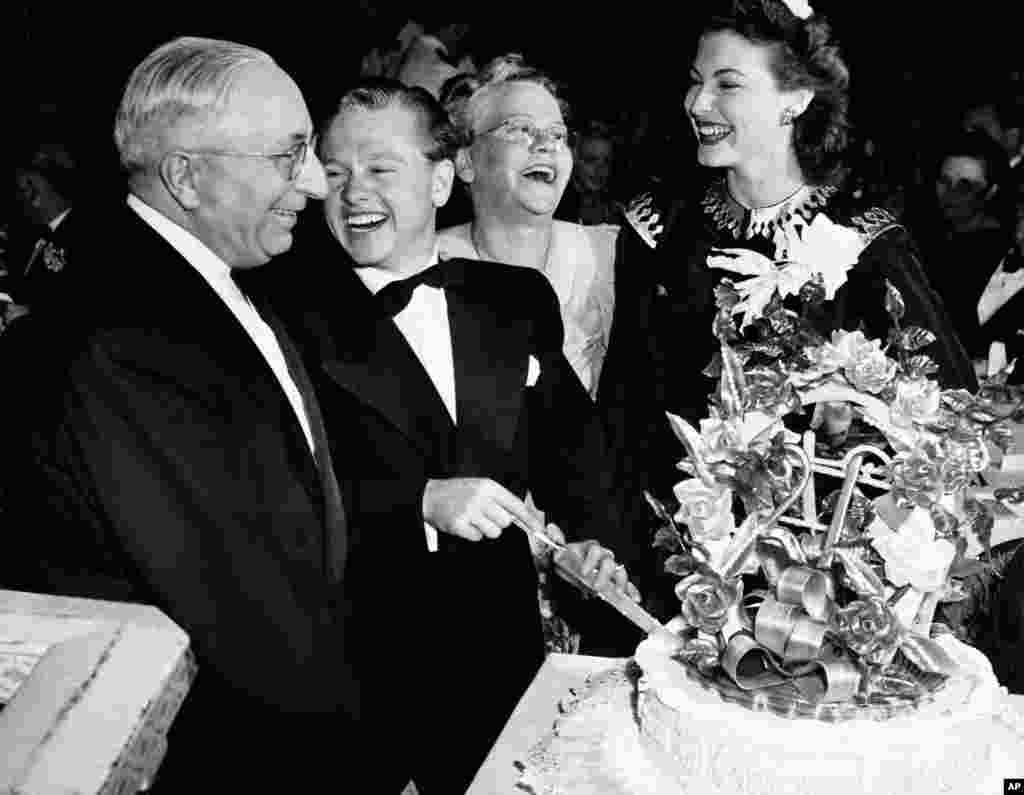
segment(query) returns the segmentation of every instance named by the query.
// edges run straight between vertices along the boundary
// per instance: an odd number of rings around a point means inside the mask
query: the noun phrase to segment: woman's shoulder
[[[673,230],[685,216],[685,211],[700,206],[704,196],[709,189],[709,181],[706,175],[697,175],[693,180],[683,184],[667,182],[653,183],[624,204],[622,214],[624,228],[629,230],[631,236],[639,239],[648,248],[655,249],[662,245]],[[718,180],[716,176],[711,180],[711,184]]]
[[[586,225],[556,220],[553,225],[556,238],[560,243],[559,248],[576,260],[589,254],[594,261],[598,271],[610,269],[614,261],[616,244],[620,231],[619,224],[608,224]]]
[[[667,201],[653,192],[647,191],[634,197],[626,205],[623,213],[625,222],[649,248],[656,248],[665,230],[664,219]]]
[[[865,199],[847,188],[840,187],[829,193],[827,202],[817,208],[817,212],[823,212],[835,223],[845,226],[855,231],[861,238],[866,249],[879,240],[884,239],[891,241],[904,240],[907,235],[906,225],[892,211],[872,201]]]

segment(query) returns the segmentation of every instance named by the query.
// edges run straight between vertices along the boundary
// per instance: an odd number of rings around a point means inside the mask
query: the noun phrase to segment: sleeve
[[[986,650],[989,655],[999,681],[1013,693],[1024,693],[1024,667],[1021,663],[1024,658],[1024,545],[1019,545],[1012,554],[993,593],[990,624],[992,629],[989,646]]]
[[[19,579],[33,590],[157,605],[188,632],[205,679],[223,682],[232,691],[285,712],[327,713],[351,708],[358,689],[346,655],[344,583],[327,586],[314,540],[325,531],[301,479],[287,473],[283,450],[267,439],[274,429],[250,427],[247,441],[238,432],[249,423],[242,407],[198,374],[190,381],[162,365],[157,347],[153,362],[127,353],[124,339],[96,339],[49,383],[35,406],[27,409],[12,455],[19,456],[19,489],[10,506],[22,540]],[[241,399],[259,398],[257,391]]]
[[[934,333],[937,339],[924,351],[934,359],[939,368],[938,377],[944,388],[965,388],[972,391],[977,390],[977,382],[972,365],[940,296],[930,285],[915,245],[903,226],[893,226],[874,238],[864,250],[851,274],[845,297],[837,308],[836,326],[853,330],[862,326],[870,337],[885,339],[892,325],[884,306],[887,279],[900,291],[906,310],[901,326],[919,326]]]

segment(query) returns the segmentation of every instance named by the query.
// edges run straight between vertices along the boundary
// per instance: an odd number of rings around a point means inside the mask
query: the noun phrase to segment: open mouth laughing
[[[727,138],[732,133],[733,128],[728,125],[699,121],[695,120],[694,123],[697,136],[699,143],[704,146],[708,146],[718,144]]]
[[[527,179],[549,185],[554,184],[557,178],[557,171],[554,166],[543,164],[534,164],[525,169],[520,173]]]
[[[280,208],[276,208],[272,210],[273,215],[274,215],[288,225],[292,225],[297,222],[298,212],[294,210],[288,210]]]
[[[373,212],[362,212],[358,213],[347,214],[344,219],[345,225],[350,231],[360,233],[369,232],[379,228],[384,225],[388,219],[387,215],[383,213]]]

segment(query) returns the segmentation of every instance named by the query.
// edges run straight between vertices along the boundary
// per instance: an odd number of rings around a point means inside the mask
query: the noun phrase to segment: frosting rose
[[[930,456],[924,455],[918,450],[898,457],[892,464],[893,487],[895,491],[918,503],[938,501],[943,492],[943,471],[941,462]]]
[[[886,578],[894,585],[898,587],[908,584],[924,592],[936,591],[944,586],[950,566],[955,555],[955,547],[950,541],[936,538],[936,529],[929,511],[921,507],[915,507],[896,532],[883,528],[875,528],[873,545],[885,562]]]
[[[677,483],[673,490],[680,506],[674,518],[678,522],[686,524],[697,541],[721,539],[734,532],[736,527],[732,509],[732,490],[720,486],[710,487],[697,477]]]
[[[876,394],[886,387],[896,374],[897,363],[880,350],[862,350],[851,366],[847,366],[845,372],[853,387],[859,390]]]
[[[739,590],[736,585],[728,583],[719,576],[712,573],[692,573],[675,585],[675,592],[681,603],[681,614],[687,625],[712,635],[720,631],[727,621],[729,609],[738,598]]]
[[[941,399],[941,390],[938,383],[924,378],[900,378],[896,384],[896,397],[890,413],[893,421],[905,425],[916,423],[922,424],[932,422],[938,418]]]
[[[845,608],[836,611],[834,618],[834,631],[841,642],[857,655],[866,658],[868,662],[876,662],[894,650],[899,640],[900,626],[895,616],[882,597],[869,596],[861,600],[856,600]]]
[[[742,452],[760,444],[767,444],[779,431],[783,431],[784,427],[778,417],[755,410],[744,412],[742,420],[724,420],[717,416],[700,420],[700,437],[703,443],[706,458],[709,462],[731,459],[736,452]]]
[[[794,401],[799,405],[799,399],[794,393],[789,373],[781,368],[771,369],[762,367],[752,369],[746,372],[746,408],[770,416],[778,416],[780,407],[786,407]]]

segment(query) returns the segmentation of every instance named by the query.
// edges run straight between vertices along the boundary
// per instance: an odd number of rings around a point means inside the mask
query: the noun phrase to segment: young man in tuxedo
[[[6,416],[3,459],[12,466],[7,522],[0,586],[158,605],[189,634],[198,663],[198,675],[172,731],[154,792],[315,791],[326,781],[357,778],[371,735],[361,723],[361,693],[349,636],[352,608],[346,587],[347,519],[315,396],[294,345],[271,312],[251,302],[234,279],[290,249],[298,214],[326,190],[323,170],[312,149],[313,124],[295,82],[264,52],[226,41],[183,37],[156,49],[138,65],[127,83],[115,122],[115,139],[129,180],[126,201],[107,209],[104,226],[78,241],[77,257],[88,258],[91,267],[69,273],[68,298],[20,320],[8,331],[19,363],[4,362],[32,387]],[[318,765],[314,754],[327,743],[346,750],[345,766]],[[380,792],[399,792],[404,784],[375,769]],[[51,323],[63,333],[46,334]]]
[[[562,353],[563,333],[556,296],[541,272],[493,263],[462,260],[438,261],[434,218],[453,188],[455,133],[443,109],[426,91],[385,80],[368,80],[342,97],[320,139],[329,192],[324,204],[329,238],[322,259],[352,260],[324,293],[324,308],[305,317],[326,421],[335,449],[353,468],[352,528],[356,599],[375,602],[386,621],[367,628],[378,650],[381,709],[394,710],[396,738],[408,752],[421,793],[463,793],[544,658],[534,563],[528,529],[572,539],[602,537],[610,520],[602,436],[587,394]],[[636,594],[613,555],[595,541],[571,542],[569,555],[597,585]],[[528,503],[528,494],[550,522],[547,526]],[[609,623],[623,620],[603,604]]]

